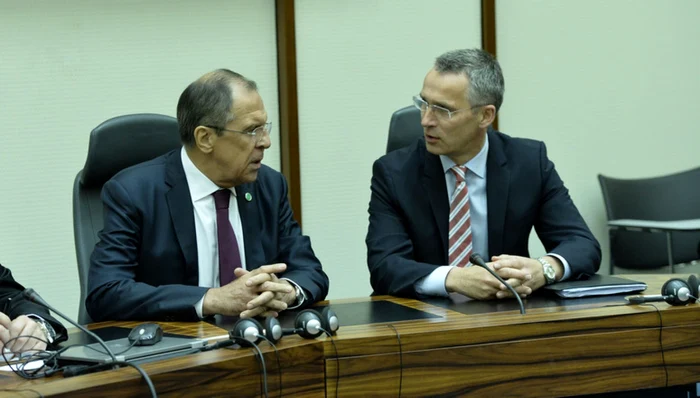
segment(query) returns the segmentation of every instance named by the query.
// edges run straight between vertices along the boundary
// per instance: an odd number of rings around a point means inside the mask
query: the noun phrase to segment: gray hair
[[[467,91],[467,98],[472,106],[493,104],[498,112],[503,101],[504,89],[504,78],[499,64],[493,56],[484,50],[478,49],[462,49],[451,51],[443,54],[438,57],[435,62],[434,69],[440,73],[460,73],[464,74],[468,77],[469,83]]]
[[[212,126],[221,128],[233,120],[235,116],[231,111],[233,104],[233,86],[240,83],[248,90],[258,91],[256,83],[233,71],[226,69],[218,69],[204,75],[187,87],[180,96],[177,107],[177,116],[181,140],[184,145],[189,146],[194,145],[194,130],[199,126]],[[223,134],[218,129],[217,134]]]

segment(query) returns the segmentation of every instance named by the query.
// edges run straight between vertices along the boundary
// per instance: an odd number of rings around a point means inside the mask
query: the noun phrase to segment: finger
[[[0,313],[0,326],[2,326],[7,329],[8,328],[9,328],[11,323],[11,319],[5,314],[1,312]]]
[[[516,292],[517,293],[522,297],[526,297],[532,293],[532,289],[530,287],[526,286],[519,286],[514,288]],[[503,291],[499,291],[496,295],[498,299],[514,297],[511,291],[510,290],[507,290]]]
[[[268,302],[274,298],[274,293],[265,291],[247,303],[247,309],[251,309],[265,305]]]
[[[259,273],[249,277],[246,281],[246,286],[250,287],[253,286],[259,285],[263,283],[271,280],[270,274],[264,273]]]
[[[7,346],[11,351],[16,352],[20,352],[21,347],[23,347],[26,342],[27,338],[25,337],[18,337],[20,336],[24,336],[23,332],[27,324],[30,320],[27,316],[21,315],[13,320],[10,325],[9,329],[10,335],[10,339],[14,338]]]
[[[520,280],[516,278],[510,278],[512,279],[507,279],[506,282],[509,285],[514,288],[518,287],[522,284],[521,280]],[[500,290],[509,290],[508,287],[502,284],[501,285]]]
[[[244,319],[247,318],[252,318],[260,315],[264,313],[267,309],[264,307],[256,307],[256,308],[243,311],[240,315],[240,318]]]
[[[4,346],[5,343],[11,338],[9,329],[8,329],[4,326],[0,325],[0,343]]]
[[[268,310],[259,315],[259,316],[264,317],[278,317],[279,315],[279,313],[275,311]]]
[[[261,291],[268,291],[278,293],[291,293],[294,289],[287,283],[277,283],[269,281],[262,284],[257,288]]]
[[[521,282],[519,284],[532,279],[532,275],[527,270],[507,267],[498,269],[498,275],[505,279],[517,279]]]
[[[517,293],[523,297],[529,296],[532,292],[532,288],[526,285],[523,285],[516,288],[515,289]]]
[[[280,273],[285,271],[287,267],[285,263],[275,263],[277,264],[264,265],[255,269],[251,271],[250,272],[254,274],[265,273],[271,274]]]
[[[512,259],[500,258],[492,263],[495,270],[499,270],[503,268],[518,268],[516,262],[516,260]]]
[[[484,289],[488,289],[489,291],[493,290],[494,293],[500,290],[503,285],[502,284],[499,280],[489,274],[489,278],[483,280],[483,287]]]
[[[234,275],[238,278],[239,278],[249,273],[250,272],[242,268],[235,268],[234,271]]]
[[[285,302],[278,300],[274,299],[269,301],[263,306],[270,310],[277,311],[283,311],[287,308],[287,304]]]
[[[46,337],[42,330],[38,326],[35,322],[30,322],[35,325],[27,325],[21,334],[32,337],[27,337],[25,344],[19,348],[19,352],[23,352],[37,350],[43,350],[46,346],[43,341]]]

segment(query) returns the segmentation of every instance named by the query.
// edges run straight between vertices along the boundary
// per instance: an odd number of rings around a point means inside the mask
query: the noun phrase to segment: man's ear
[[[482,109],[480,113],[480,117],[479,128],[486,128],[494,122],[496,115],[496,110],[494,105],[485,105]]]
[[[211,128],[203,126],[197,126],[194,131],[194,136],[195,146],[199,148],[202,152],[206,153],[210,153],[213,149],[214,143],[217,137],[216,131]]]

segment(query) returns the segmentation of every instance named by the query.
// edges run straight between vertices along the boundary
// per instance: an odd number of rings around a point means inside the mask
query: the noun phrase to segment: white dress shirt
[[[191,160],[183,147],[181,151],[181,158],[193,206],[196,238],[198,255],[198,285],[202,287],[220,287],[218,240],[215,203],[212,194],[221,189],[197,168]],[[232,193],[229,205],[229,219],[236,237],[242,268],[246,270],[246,262],[244,238],[241,218],[236,198],[237,194],[235,188],[229,188]],[[302,305],[307,299],[306,292],[295,282],[287,278],[281,278],[287,281],[295,287],[300,294],[296,303],[291,304],[287,309],[293,309]],[[199,317],[203,318],[203,297],[195,305],[195,309]]]
[[[181,158],[193,206],[198,259],[198,272],[199,286],[206,287],[220,287],[218,243],[216,215],[215,203],[212,194],[221,189],[200,171],[191,160],[183,147],[181,151]],[[246,270],[244,239],[241,219],[237,204],[235,188],[231,188],[232,195],[229,204],[229,217],[237,242],[241,259],[242,268]],[[198,315],[202,319],[203,297],[194,305]]]
[[[465,178],[468,191],[470,207],[470,219],[472,234],[472,253],[478,253],[488,262],[491,255],[488,250],[488,220],[487,197],[487,177],[486,168],[489,146],[488,135],[486,135],[484,145],[478,154],[463,165],[467,167]],[[413,286],[418,294],[436,296],[449,296],[444,283],[451,268],[451,265],[441,265],[425,277],[417,281]],[[440,155],[440,159],[444,170],[449,204],[456,188],[456,178],[450,170],[455,164],[448,156]],[[570,272],[570,267],[568,263],[562,256],[552,253],[547,254],[553,256],[560,260],[564,266],[564,274],[562,280],[568,279]]]

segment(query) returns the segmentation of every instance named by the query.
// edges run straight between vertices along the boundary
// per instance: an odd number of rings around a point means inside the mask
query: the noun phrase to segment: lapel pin
[[[252,200],[252,194],[248,192],[247,193],[246,191],[245,196],[246,201],[251,202]]]

